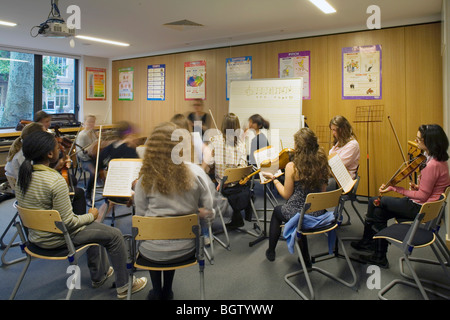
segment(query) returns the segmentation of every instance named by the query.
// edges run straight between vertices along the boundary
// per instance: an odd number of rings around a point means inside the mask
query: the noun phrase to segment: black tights
[[[278,206],[276,206],[273,211],[270,223],[269,236],[269,251],[274,252],[277,245],[279,239],[281,235],[281,226],[283,222],[287,222],[283,216],[281,212],[282,205]]]
[[[284,218],[281,212],[281,205],[274,208],[270,223],[269,236],[269,246],[268,250],[271,252],[274,252],[281,234],[281,227],[282,223],[289,221]],[[298,242],[302,251],[305,260],[309,261],[309,256],[308,245],[306,236],[302,235]]]
[[[172,291],[172,285],[174,277],[175,271],[176,270],[169,270],[167,271],[149,271],[153,287],[155,294],[165,296],[169,296]],[[162,280],[162,275],[164,272],[164,285],[162,285],[163,279]]]

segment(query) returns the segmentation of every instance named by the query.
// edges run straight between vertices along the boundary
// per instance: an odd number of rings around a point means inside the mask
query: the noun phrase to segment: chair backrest
[[[305,210],[305,214],[325,209],[338,207],[342,193],[342,188],[327,192],[313,193],[309,193],[306,198],[305,202],[305,206],[308,205],[309,207]]]
[[[436,219],[441,211],[441,209],[445,202],[446,198],[445,194],[444,193],[440,200],[424,203],[421,208],[419,215],[423,215],[423,217],[421,221],[422,223],[426,223],[435,219]]]
[[[224,177],[227,177],[227,179],[224,183],[228,184],[229,183],[235,183],[246,177],[251,174],[253,170],[253,166],[247,166],[247,167],[227,168],[224,173]]]
[[[64,233],[57,227],[56,222],[62,222],[59,212],[55,210],[39,210],[29,209],[23,208],[18,205],[17,206],[18,213],[24,226],[30,229],[49,232],[61,234]]]
[[[155,217],[133,216],[132,219],[132,225],[133,229],[137,230],[135,237],[136,240],[162,240],[185,239],[193,239],[197,237],[193,229],[199,225],[198,214],[189,214],[189,215],[169,217]]]

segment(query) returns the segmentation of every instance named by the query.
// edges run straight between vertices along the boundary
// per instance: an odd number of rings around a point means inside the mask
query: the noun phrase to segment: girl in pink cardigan
[[[449,158],[447,151],[449,144],[448,138],[442,128],[438,125],[421,125],[417,133],[416,141],[426,157],[426,166],[421,170],[418,185],[411,183],[411,189],[407,190],[401,187],[390,186],[386,188],[384,184],[380,187],[379,192],[384,193],[391,191],[404,195],[402,198],[383,196],[379,206],[374,205],[375,198],[369,199],[368,210],[366,216],[363,237],[360,241],[352,242],[351,246],[357,250],[371,252],[371,255],[359,255],[361,260],[370,264],[375,264],[381,267],[388,268],[389,264],[386,257],[388,242],[384,239],[379,239],[373,240],[372,237],[378,232],[387,227],[388,220],[395,218],[399,218],[413,220],[421,208],[421,205],[427,202],[436,201],[450,184],[450,179],[447,161]]]

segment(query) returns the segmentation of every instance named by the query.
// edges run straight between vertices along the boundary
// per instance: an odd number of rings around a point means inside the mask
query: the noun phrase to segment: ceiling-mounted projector
[[[49,22],[47,21],[39,26],[39,29],[38,34],[39,34],[46,37],[55,37],[60,38],[67,37],[71,37],[75,36],[75,28],[69,29],[63,19],[62,21],[58,22]]]
[[[42,23],[38,26],[33,27],[30,32],[33,37],[40,35],[45,37],[62,38],[71,37],[75,36],[75,28],[69,28],[64,20],[61,16],[58,6],[58,0],[51,0],[51,10],[48,17],[46,21]],[[37,34],[33,35],[32,32],[34,28],[38,28]]]

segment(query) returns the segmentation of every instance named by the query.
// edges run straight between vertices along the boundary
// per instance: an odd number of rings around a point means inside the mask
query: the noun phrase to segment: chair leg
[[[11,220],[0,238],[0,243],[1,249],[3,249],[7,247],[8,245],[5,244],[3,240],[8,232],[15,223],[17,218],[18,218],[18,214],[16,211],[16,213]],[[13,243],[9,242],[10,246],[16,246],[20,244],[19,242],[15,243]]]
[[[342,249],[343,254],[352,275],[352,279],[350,282],[346,281],[323,269],[312,265],[311,271],[316,271],[350,288],[356,289],[357,279],[356,273],[349,257],[345,249],[343,242],[337,236],[336,238]],[[310,300],[314,299],[314,291],[310,280],[309,273],[310,272],[306,267],[300,246],[296,242],[295,246],[296,246],[300,261],[302,266],[302,270],[285,275],[285,280],[303,299],[308,300],[305,294],[302,293],[289,279],[289,278],[299,274],[304,273],[308,286],[310,293]]]
[[[405,255],[399,259],[401,264],[403,259],[406,263],[411,272],[414,282],[402,280],[400,279],[396,279],[392,281],[386,286],[379,291],[378,295],[379,299],[384,300],[389,300],[385,296],[386,293],[392,289],[395,285],[400,284],[406,285],[418,289],[425,300],[429,300],[427,292],[448,300],[450,299],[450,297],[447,296],[435,291],[428,288],[423,287],[423,286],[412,265],[408,257]]]
[[[9,300],[14,300],[14,299],[21,284],[27,271],[31,261],[31,256],[27,255],[26,258],[26,263],[13,290],[9,298]]]
[[[14,243],[15,240],[19,234],[19,233],[17,230],[4,250],[1,257],[2,265],[3,266],[11,265],[25,260],[26,258],[26,256],[25,256],[15,259],[8,261],[5,260],[6,255],[10,248],[15,246],[19,244],[20,243]]]
[[[447,268],[449,268],[447,266],[443,260],[434,246],[434,242],[431,246],[431,247],[434,253],[438,260],[439,261],[433,261],[433,260],[411,257],[409,257],[409,261],[428,264],[435,265],[440,265],[442,268],[448,280],[449,278],[450,280],[450,273]],[[404,256],[399,259],[400,273],[403,277],[412,280],[414,279],[409,275],[405,273],[403,263],[405,260]],[[424,279],[422,279],[421,282],[429,284],[448,290],[450,290],[450,286],[447,286],[439,283]]]

